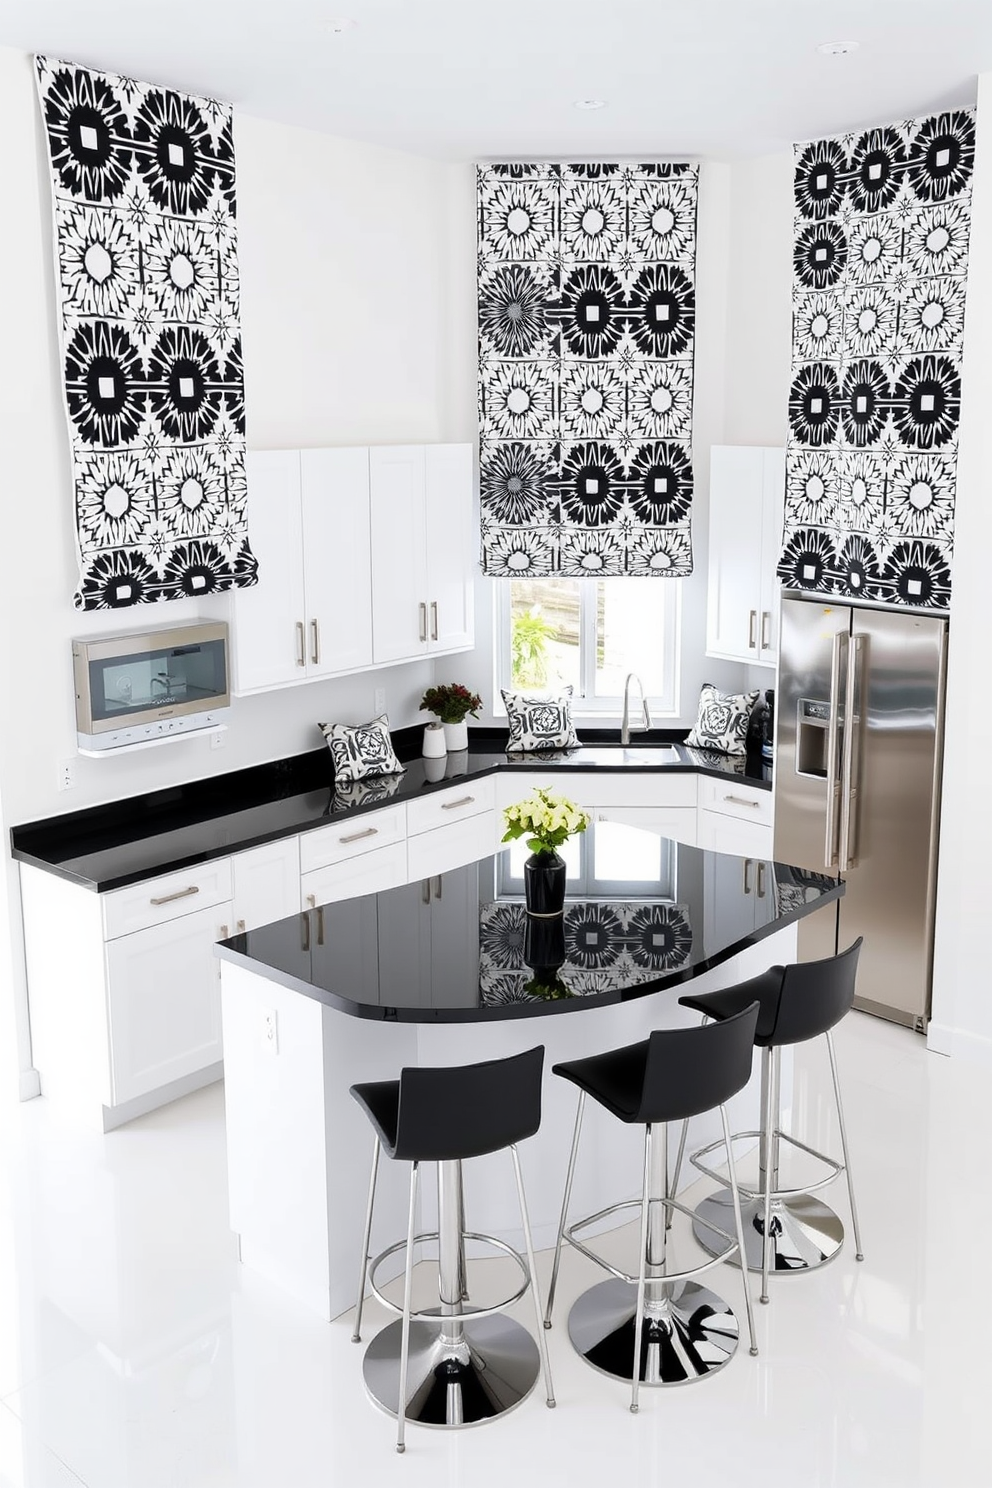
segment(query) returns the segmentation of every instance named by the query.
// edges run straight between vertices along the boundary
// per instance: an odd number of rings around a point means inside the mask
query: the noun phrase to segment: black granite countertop
[[[519,875],[526,849],[520,844],[443,874],[426,904],[421,882],[309,910],[219,943],[214,952],[223,960],[248,969],[342,1013],[378,1021],[460,1023],[570,1013],[624,1002],[685,983],[789,924],[841,898],[845,886],[823,875],[776,863],[760,864],[762,871],[746,881],[737,858],[669,841],[651,832],[611,822],[599,822],[577,839],[563,918],[535,919],[526,915]],[[589,865],[609,864],[610,893],[596,892]]]
[[[420,757],[421,727],[395,733],[396,751],[406,767],[402,775],[376,778],[335,790],[330,754],[324,747],[290,758],[11,828],[12,856],[96,892],[108,891],[284,837],[302,833],[392,802],[401,803],[447,786],[454,779],[485,776],[502,770],[542,769],[608,772],[697,772],[770,790],[772,769],[755,756],[725,756],[686,747],[679,736],[661,731],[637,735],[627,751],[617,745],[615,730],[581,732],[582,748],[517,756],[505,753],[506,733],[470,730],[469,750],[437,761]]]

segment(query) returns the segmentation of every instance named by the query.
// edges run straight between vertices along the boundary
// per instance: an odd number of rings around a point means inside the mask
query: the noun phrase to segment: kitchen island
[[[395,1077],[403,1065],[455,1064],[505,1056],[542,1043],[549,1065],[642,1038],[654,1027],[692,1022],[697,1016],[678,1006],[679,992],[728,985],[794,955],[796,923],[844,893],[833,880],[778,864],[747,862],[613,822],[600,822],[570,844],[569,896],[562,924],[529,921],[523,906],[522,852],[505,850],[403,887],[321,906],[224,941],[216,949],[221,961],[231,1219],[244,1261],[329,1318],[353,1305],[370,1146],[367,1123],[347,1092],[356,1081]],[[548,1078],[541,1132],[521,1150],[537,1246],[553,1244],[574,1100],[561,1081]],[[576,1175],[575,1204],[583,1212],[638,1189],[641,1153],[630,1133],[590,1113],[589,1162]],[[497,1156],[472,1165],[465,1182],[469,1227],[517,1243],[510,1167]],[[388,1163],[381,1179],[373,1252],[394,1241],[404,1228],[405,1178]],[[755,1126],[756,1090],[741,1093],[734,1126]],[[694,1132],[702,1143],[714,1135],[703,1116]],[[432,1228],[428,1197],[422,1228]]]

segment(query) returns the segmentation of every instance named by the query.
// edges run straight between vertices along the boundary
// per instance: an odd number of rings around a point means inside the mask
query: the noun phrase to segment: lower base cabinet
[[[233,931],[231,902],[192,913],[108,943],[106,955],[112,1104],[118,1106],[222,1060],[220,1013],[220,963],[212,953],[213,944]]]

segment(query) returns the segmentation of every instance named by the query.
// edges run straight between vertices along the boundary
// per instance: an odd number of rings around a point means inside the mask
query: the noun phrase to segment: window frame
[[[648,579],[611,578],[575,579],[580,586],[579,653],[580,683],[572,702],[572,717],[620,719],[623,707],[623,696],[595,696],[596,661],[596,607],[594,586],[600,582],[649,583]],[[669,684],[663,695],[649,693],[647,699],[653,723],[680,717],[681,666],[682,583],[680,579],[655,580],[664,586],[662,671]],[[493,648],[495,713],[505,715],[500,689],[514,690],[511,672],[511,579],[494,584],[494,631],[496,642]]]

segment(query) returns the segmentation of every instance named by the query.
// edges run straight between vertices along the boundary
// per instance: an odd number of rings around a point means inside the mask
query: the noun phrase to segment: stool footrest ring
[[[445,1321],[455,1322],[482,1319],[501,1313],[524,1295],[531,1283],[530,1270],[524,1257],[512,1247],[494,1237],[475,1232],[463,1231],[463,1238],[493,1247],[514,1260],[520,1269],[523,1280],[517,1291],[490,1307],[440,1312],[437,1306],[421,1311],[411,1310],[411,1319],[428,1320],[435,1324],[440,1317]],[[368,1287],[377,1300],[389,1311],[401,1316],[403,1308],[384,1295],[376,1283],[375,1276],[376,1270],[387,1258],[406,1249],[405,1238],[383,1250],[369,1264],[367,1278]],[[438,1231],[417,1233],[414,1237],[414,1245],[439,1240]]]
[[[594,1249],[576,1237],[576,1232],[624,1209],[641,1210],[641,1199],[634,1199],[615,1203],[566,1227],[562,1235],[562,1239],[618,1280],[636,1285],[639,1278],[624,1271],[608,1261]],[[688,1280],[731,1258],[739,1249],[736,1237],[718,1225],[703,1221],[708,1229],[728,1242],[725,1248],[705,1262],[694,1268],[670,1272],[651,1279],[674,1283]],[[656,1201],[664,1204],[667,1211],[676,1210],[695,1222],[699,1222],[695,1212],[673,1198]]]
[[[817,1149],[811,1147],[788,1134],[775,1129],[774,1137],[804,1152],[829,1167],[831,1171],[823,1178],[792,1188],[777,1188],[772,1190],[772,1201],[795,1197],[816,1192],[833,1182],[844,1170],[844,1166]],[[713,1152],[724,1149],[723,1141],[709,1144],[690,1155],[690,1162],[699,1171],[725,1188],[730,1189],[729,1179],[721,1171],[711,1168],[699,1159]],[[763,1189],[746,1184],[738,1179],[738,1188],[742,1198],[752,1199],[763,1196]],[[752,1131],[733,1134],[731,1142],[760,1138],[762,1133]]]

